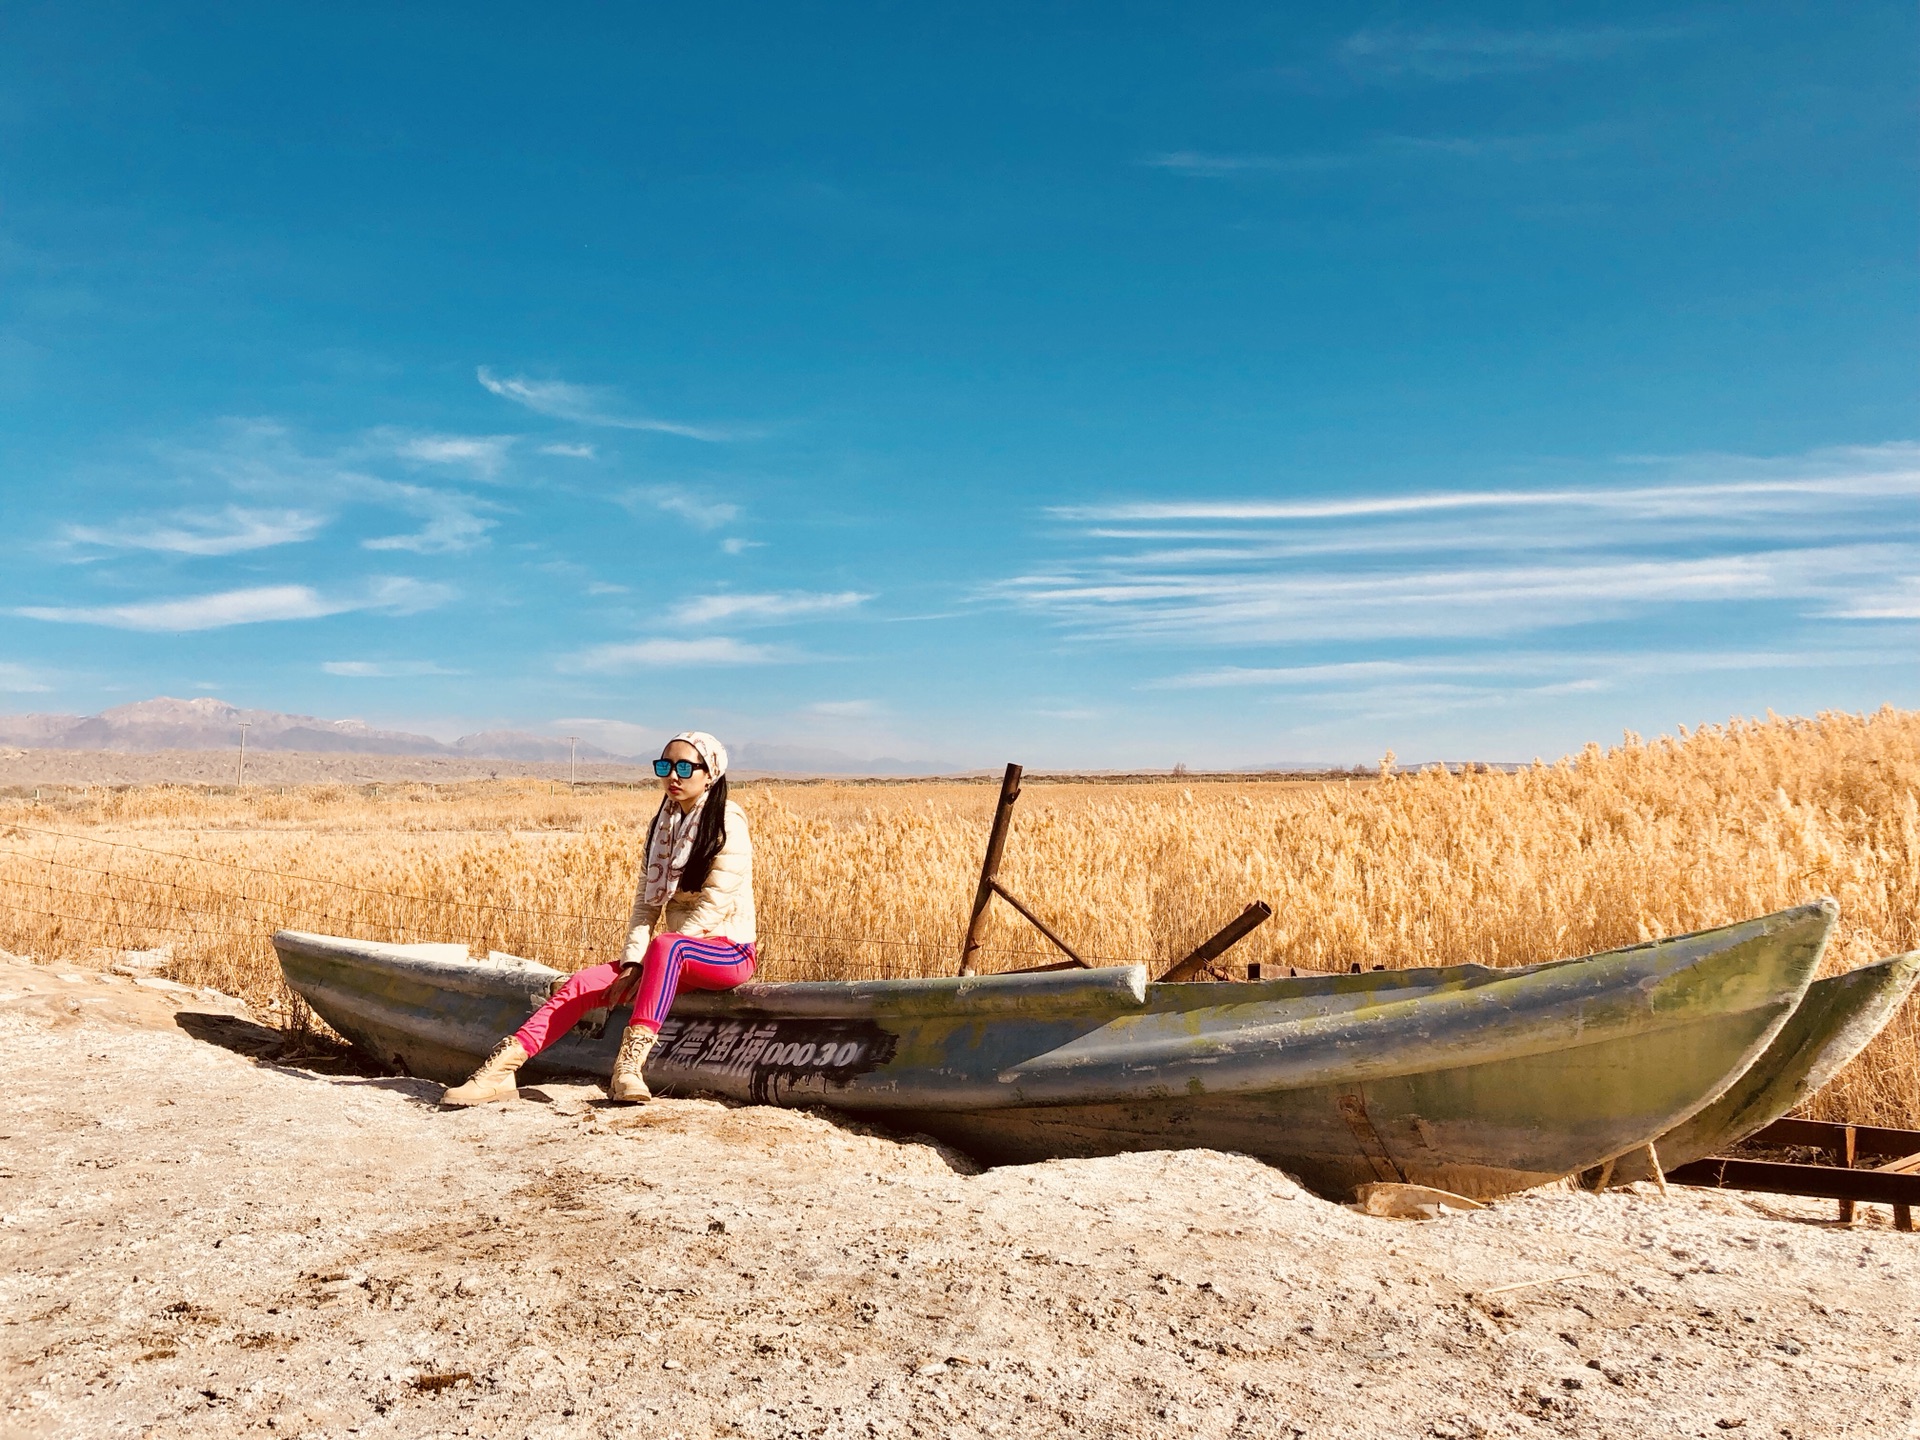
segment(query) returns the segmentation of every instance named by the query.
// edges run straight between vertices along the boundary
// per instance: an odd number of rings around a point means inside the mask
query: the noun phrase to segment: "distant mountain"
[[[829,749],[744,741],[729,747],[730,765],[742,771],[793,774],[908,775],[952,773],[952,767],[888,758],[863,760]]]
[[[376,729],[358,720],[335,720],[256,709],[244,709],[213,698],[181,699],[161,697],[106,710],[96,716],[30,715],[0,717],[0,743],[39,749],[97,750],[121,753],[236,748],[244,723],[249,750],[404,755],[437,755],[544,761],[567,759],[567,742],[525,732],[495,731],[463,737],[450,745],[420,734]],[[578,759],[601,761],[621,758],[584,743],[578,749]]]
[[[529,732],[497,730],[477,733],[457,738],[448,749],[453,752],[470,756],[539,762],[565,761],[569,759],[569,745],[567,741]],[[636,757],[616,755],[581,740],[573,752],[573,759],[601,762],[634,762]]]
[[[183,699],[160,697],[85,716],[36,714],[0,716],[0,744],[33,749],[85,750],[124,753],[237,748],[243,723],[247,726],[248,750],[462,757],[552,764],[569,759],[568,741],[532,732],[496,730],[462,736],[449,744],[408,732],[375,729],[358,720],[336,720],[239,707],[213,698]],[[732,765],[736,770],[793,774],[897,775],[939,773],[942,767],[888,758],[865,761],[831,749],[746,742],[731,747]],[[582,762],[644,764],[654,757],[619,755],[582,741],[573,753]]]

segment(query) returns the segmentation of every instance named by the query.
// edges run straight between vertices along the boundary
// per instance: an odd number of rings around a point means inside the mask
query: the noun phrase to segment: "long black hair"
[[[728,794],[727,778],[723,775],[713,781],[706,792],[689,857],[678,883],[678,890],[690,893],[704,889],[714,862],[724,843]],[[665,795],[648,830],[647,853],[651,850],[652,839],[660,819],[674,799]]]

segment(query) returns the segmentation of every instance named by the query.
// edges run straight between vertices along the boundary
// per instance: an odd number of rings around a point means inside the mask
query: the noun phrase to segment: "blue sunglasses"
[[[661,758],[654,761],[654,771],[657,776],[664,779],[673,774],[684,780],[690,778],[696,769],[705,771],[708,767],[704,763],[684,759],[672,760]]]

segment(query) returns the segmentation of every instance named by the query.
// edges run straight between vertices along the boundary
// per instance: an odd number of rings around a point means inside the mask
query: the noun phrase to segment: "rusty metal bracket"
[[[975,955],[981,944],[983,933],[1008,835],[1013,807],[1018,798],[1023,771],[1021,765],[1009,763],[1006,768],[990,832],[988,843],[963,945],[959,974],[965,976],[975,973]]]
[[[1668,1172],[1667,1180],[1688,1185],[1730,1188],[1838,1200],[1840,1223],[1851,1223],[1858,1203],[1880,1203],[1892,1206],[1896,1230],[1914,1231],[1913,1207],[1920,1204],[1920,1131],[1787,1118],[1775,1121],[1744,1142],[1769,1146],[1818,1148],[1830,1152],[1839,1164],[1805,1164],[1718,1156],[1702,1159]],[[1857,1166],[1857,1162],[1868,1159],[1887,1161],[1875,1167]]]
[[[1009,764],[1006,768],[964,942],[959,972],[962,977],[976,973],[975,956],[981,945],[988,912],[994,895],[1000,896],[1070,959],[1063,966],[1032,967],[1036,969],[1067,968],[1093,968],[1072,947],[999,881],[998,874],[1008,837],[1013,807],[1019,796],[1023,768],[1017,764]]]
[[[1191,980],[1234,945],[1272,916],[1272,909],[1265,901],[1255,901],[1236,918],[1158,977],[1158,983],[1181,982]]]
[[[1038,929],[1053,944],[1068,956],[1073,965],[1082,968],[1091,968],[1088,962],[1080,956],[1056,933],[996,879],[991,884],[992,891],[1006,901],[1020,914]]]

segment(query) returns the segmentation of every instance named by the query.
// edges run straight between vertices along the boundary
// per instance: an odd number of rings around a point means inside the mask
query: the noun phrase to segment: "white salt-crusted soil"
[[[1920,1235],[1896,1234],[1876,1207],[1843,1230],[1828,1205],[1703,1193],[1538,1193],[1429,1223],[1372,1219],[1307,1194],[1276,1170],[1237,1156],[1193,1151],[976,1171],[952,1153],[799,1113],[687,1100],[613,1109],[589,1086],[549,1086],[515,1107],[443,1113],[428,1082],[317,1073],[236,1053],[270,1039],[235,1003],[89,975],[0,963],[0,1405],[7,1436],[1043,1436],[1920,1436]]]

